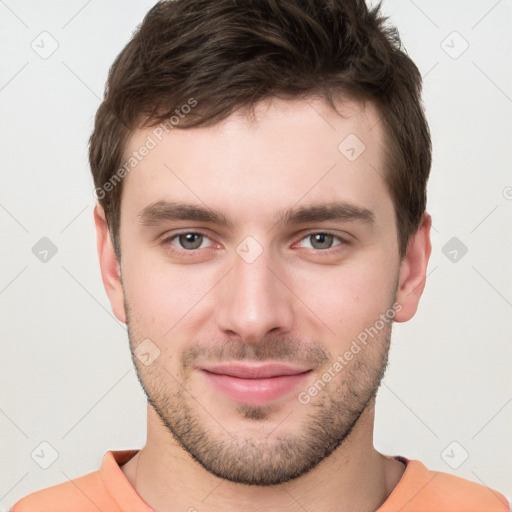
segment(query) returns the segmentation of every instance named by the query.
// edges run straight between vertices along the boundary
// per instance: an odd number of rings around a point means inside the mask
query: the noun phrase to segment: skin
[[[148,401],[147,444],[120,469],[144,500],[156,510],[255,510],[376,511],[397,485],[405,468],[400,461],[377,452],[373,446],[375,395],[386,366],[392,322],[385,323],[376,336],[306,405],[296,397],[318,380],[349,347],[355,338],[397,303],[393,321],[406,322],[415,314],[424,286],[430,250],[431,217],[427,214],[409,243],[406,257],[400,262],[393,205],[384,178],[384,138],[376,109],[370,104],[340,99],[338,114],[319,98],[285,100],[274,98],[259,102],[254,121],[240,111],[214,126],[172,131],[124,178],[121,211],[121,263],[116,259],[102,209],[98,204],[94,212],[102,279],[116,317],[127,324],[134,365]],[[276,361],[306,364],[312,369],[303,386],[263,407],[253,407],[237,403],[211,387],[196,365],[239,360],[245,355],[249,362]],[[272,219],[283,208],[342,200],[374,212],[374,224],[358,221],[323,221],[291,226],[277,224]],[[144,207],[161,199],[189,202],[221,211],[234,220],[233,228],[191,220],[167,221],[156,226],[143,226],[138,216]],[[367,147],[355,161],[349,161],[337,148],[348,134],[355,134]],[[235,251],[248,235],[254,237],[264,251],[250,264]],[[160,350],[159,356],[146,367],[132,352],[147,337]],[[136,130],[129,142],[128,153],[142,146],[151,129]],[[202,232],[195,246],[182,237],[161,243],[175,233]],[[310,235],[328,230],[336,236],[323,242]]]

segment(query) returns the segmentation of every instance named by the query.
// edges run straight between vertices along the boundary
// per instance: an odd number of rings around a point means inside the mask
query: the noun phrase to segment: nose
[[[293,309],[294,297],[283,266],[278,264],[277,257],[273,257],[269,250],[264,250],[254,261],[246,260],[236,252],[233,256],[231,270],[221,282],[217,292],[216,316],[218,327],[225,335],[231,336],[236,335],[246,343],[254,344],[263,339],[269,333],[285,333],[291,331],[294,320],[294,313]]]

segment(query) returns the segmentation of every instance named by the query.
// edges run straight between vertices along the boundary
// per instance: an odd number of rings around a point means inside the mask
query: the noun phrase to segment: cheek
[[[201,309],[201,298],[205,296],[212,287],[213,277],[207,269],[200,271],[189,266],[178,266],[167,263],[160,258],[154,258],[139,251],[127,257],[123,266],[125,275],[123,279],[125,291],[133,318],[139,328],[145,329],[148,337],[152,336],[163,341],[170,340],[178,332],[184,329]]]
[[[318,286],[319,281],[311,280],[311,276],[303,276],[303,280],[311,285],[316,282],[315,286],[310,286],[308,292],[303,288],[303,292],[308,298],[307,304],[311,304],[311,308],[334,332],[336,338],[350,339],[376,321],[382,313],[385,313],[392,303],[395,276],[394,271],[390,268],[382,266],[382,262],[372,261],[374,262],[360,262],[340,267],[324,277],[322,286]]]
[[[165,275],[147,260],[137,254],[125,254],[123,265],[123,282],[126,299],[129,304],[133,322],[156,333],[161,330],[156,328],[159,323],[168,322],[167,315],[174,310],[176,305],[172,302],[178,300]]]

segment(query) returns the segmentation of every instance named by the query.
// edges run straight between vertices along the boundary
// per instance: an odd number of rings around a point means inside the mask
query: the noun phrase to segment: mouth
[[[263,405],[289,394],[307,379],[313,369],[305,367],[299,367],[278,363],[269,364],[226,364],[200,367],[200,371],[211,386],[228,398],[236,402],[252,405]]]

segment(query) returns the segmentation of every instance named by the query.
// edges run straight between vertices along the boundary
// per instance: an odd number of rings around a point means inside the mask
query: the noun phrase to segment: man
[[[377,7],[370,11],[361,0],[178,0],[157,3],[111,67],[105,98],[97,113],[89,154],[98,202],[94,214],[102,279],[116,317],[127,324],[134,366],[148,400],[147,442],[141,450],[107,451],[99,471],[34,493],[16,502],[12,511],[175,511],[284,510],[410,512],[507,511],[507,499],[494,489],[445,473],[428,470],[420,461],[378,453],[373,446],[374,401],[387,364],[392,324],[413,318],[423,291],[430,252],[431,217],[426,211],[426,187],[431,161],[430,135],[421,105],[421,75],[401,48],[397,33],[385,25]]]

